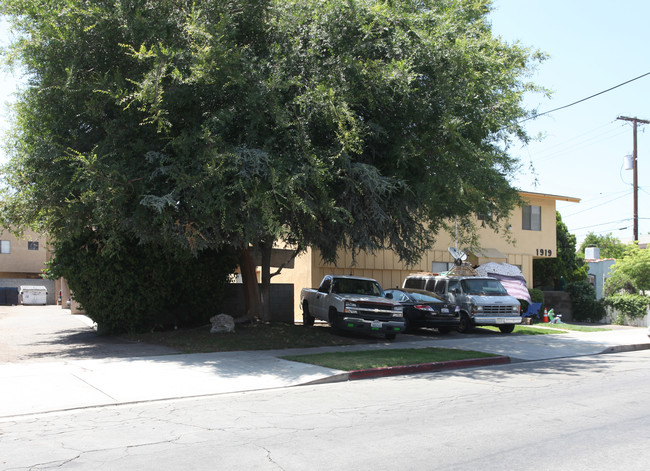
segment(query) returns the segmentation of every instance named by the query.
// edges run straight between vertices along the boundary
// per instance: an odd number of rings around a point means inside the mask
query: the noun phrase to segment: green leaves
[[[626,246],[624,255],[618,259],[611,269],[611,274],[605,285],[606,291],[611,294],[618,290],[622,289],[632,293],[650,290],[650,251],[640,248],[637,243],[633,243]]]
[[[299,247],[316,246],[331,261],[342,247],[354,252],[392,248],[406,262],[415,262],[448,221],[461,220],[471,239],[471,221],[477,212],[490,212],[496,216],[489,224],[498,230],[520,199],[511,184],[518,164],[504,151],[512,140],[527,138],[517,122],[529,113],[521,107],[521,94],[536,87],[523,80],[536,60],[535,53],[493,37],[486,17],[490,2],[469,0],[383,2],[371,0],[288,0],[170,1],[148,2],[103,0],[99,2],[4,0],[0,4],[25,38],[14,49],[32,79],[19,104],[14,155],[7,182],[15,185],[6,210],[13,220],[42,225],[59,238],[94,227],[107,241],[125,233],[145,243],[157,241],[195,251],[229,245],[240,247],[283,239]],[[18,216],[25,207],[40,208]]]
[[[549,286],[555,289],[559,289],[563,279],[565,283],[580,282],[587,280],[587,266],[584,262],[584,258],[576,255],[576,239],[575,235],[569,233],[566,224],[562,221],[560,213],[556,211],[556,229],[557,255],[555,258],[543,259],[535,259],[533,265],[534,275],[533,277],[540,286]]]
[[[643,319],[648,312],[648,307],[650,300],[645,294],[637,294],[619,293],[607,297],[604,299],[605,305],[614,309],[618,315],[616,320],[618,324],[623,324],[626,317],[630,319]]]

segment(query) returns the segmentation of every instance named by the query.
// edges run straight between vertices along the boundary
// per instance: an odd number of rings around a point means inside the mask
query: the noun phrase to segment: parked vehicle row
[[[397,333],[405,331],[405,325],[403,317],[403,306],[397,301],[387,298],[378,282],[372,279],[358,277],[326,275],[323,279],[318,289],[310,289],[306,288],[301,291],[301,304],[303,312],[303,324],[309,326],[313,325],[315,319],[320,319],[328,322],[334,331],[341,329],[362,332],[368,334],[382,334],[389,340],[395,339]]]
[[[519,301],[507,293],[505,289],[497,279],[487,277],[438,275],[430,273],[409,275],[404,281],[403,287],[384,291],[376,280],[360,277],[337,275],[326,275],[317,289],[303,289],[301,293],[301,303],[304,325],[311,326],[318,319],[328,322],[334,331],[344,330],[384,336],[388,339],[394,339],[398,333],[425,327],[434,327],[442,334],[454,329],[464,333],[479,325],[495,325],[504,333],[512,333],[515,325],[521,322]]]
[[[385,294],[387,298],[396,300],[402,304],[404,311],[405,331],[411,331],[424,327],[429,327],[436,328],[439,332],[444,334],[459,327],[459,310],[457,306],[440,299],[434,296],[428,291],[404,288],[386,290]]]
[[[458,306],[460,314],[460,324],[458,330],[462,332],[467,332],[477,326],[497,326],[503,334],[513,332],[515,325],[521,323],[520,303],[517,299],[509,295],[499,280],[494,278],[477,276],[453,276],[437,275],[430,273],[408,275],[403,284],[405,288],[423,289]]]

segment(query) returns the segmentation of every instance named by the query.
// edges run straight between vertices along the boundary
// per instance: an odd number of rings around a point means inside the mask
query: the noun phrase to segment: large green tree
[[[636,241],[626,246],[624,254],[616,260],[615,264],[611,267],[609,276],[606,281],[604,289],[606,297],[605,304],[613,308],[617,316],[616,322],[624,323],[626,317],[633,319],[643,318],[648,312],[648,306],[650,299],[647,294],[650,289],[650,250],[640,248]]]
[[[106,248],[127,238],[193,252],[230,246],[239,250],[252,313],[258,315],[251,248],[263,253],[263,282],[269,284],[269,249],[281,239],[300,251],[313,245],[331,262],[342,247],[354,253],[389,247],[408,263],[416,261],[451,220],[471,239],[475,213],[492,213],[491,227],[500,229],[520,198],[510,182],[518,167],[507,151],[513,140],[528,140],[519,122],[530,114],[521,106],[522,94],[537,89],[525,78],[541,55],[493,36],[487,18],[491,2],[471,0],[230,0],[226,1],[138,0],[0,0],[1,12],[9,17],[19,38],[4,56],[25,68],[29,80],[16,105],[12,159],[7,171],[3,216],[12,226],[29,225],[48,232],[55,240],[65,241],[92,230]]]
[[[555,258],[543,259],[535,259],[533,262],[533,276],[536,287],[549,287],[552,289],[564,289],[569,283],[587,280],[588,274],[588,267],[585,263],[584,256],[576,253],[576,236],[570,233],[566,225],[562,220],[560,212],[556,212],[556,239],[557,249]]]
[[[614,294],[619,291],[624,291],[632,293],[646,292],[650,290],[650,250],[640,248],[637,242],[627,245],[623,256],[617,259],[616,263],[612,267],[610,271],[610,275],[605,284],[605,290],[607,295]]]
[[[615,237],[610,233],[604,235],[600,235],[590,232],[585,238],[579,249],[579,253],[585,255],[585,249],[589,246],[594,246],[600,248],[600,258],[612,258],[617,259],[623,257],[626,251],[626,244],[622,243],[619,239]]]

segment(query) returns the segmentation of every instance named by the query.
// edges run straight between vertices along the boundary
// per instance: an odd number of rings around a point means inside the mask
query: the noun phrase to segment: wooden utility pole
[[[650,124],[650,121],[630,117],[620,116],[616,119],[632,122],[633,124],[633,153],[632,157],[633,181],[633,223],[634,241],[639,241],[638,228],[638,194],[637,149],[637,124]]]

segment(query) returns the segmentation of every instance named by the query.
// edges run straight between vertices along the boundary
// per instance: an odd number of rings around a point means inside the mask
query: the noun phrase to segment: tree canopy
[[[108,250],[126,240],[153,243],[192,253],[229,246],[245,252],[251,247],[268,249],[279,239],[301,249],[314,245],[331,262],[342,247],[350,251],[392,249],[406,262],[415,262],[452,219],[471,235],[475,213],[492,213],[491,227],[505,227],[508,214],[521,201],[511,182],[519,165],[507,152],[513,140],[528,140],[519,122],[532,114],[522,106],[522,94],[537,89],[526,77],[543,55],[493,36],[488,19],[490,1],[460,0],[295,0],[161,1],[129,0],[0,0],[0,12],[9,18],[18,38],[3,56],[26,71],[27,84],[18,97],[1,213],[9,226],[31,226],[64,243],[92,230],[99,245]]]
[[[625,323],[625,318],[636,319],[643,318],[648,312],[649,299],[647,294],[650,289],[650,250],[640,248],[637,241],[627,245],[623,254],[610,269],[609,277],[605,281],[604,291],[606,296],[605,301],[606,305],[613,308],[616,315],[615,322],[620,323]]]
[[[543,259],[537,259],[533,261],[533,276],[536,286],[549,287],[552,289],[563,289],[569,283],[586,280],[588,275],[588,268],[584,261],[584,257],[576,253],[576,236],[570,233],[566,225],[562,220],[560,212],[556,212],[556,229],[557,255],[555,258]]]
[[[618,258],[610,270],[610,275],[605,284],[605,290],[607,295],[612,295],[620,291],[635,294],[644,291],[650,290],[650,250],[640,248],[637,243],[633,243],[626,246],[625,252],[622,257]]]
[[[600,250],[600,258],[612,258],[617,259],[623,257],[626,251],[626,244],[622,243],[619,239],[615,237],[610,233],[603,235],[598,235],[592,232],[590,232],[585,238],[580,246],[579,253],[585,255],[585,249],[589,246],[597,246]]]

